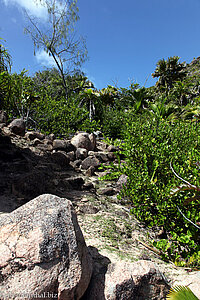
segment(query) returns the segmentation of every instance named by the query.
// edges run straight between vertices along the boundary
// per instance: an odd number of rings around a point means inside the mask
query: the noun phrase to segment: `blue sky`
[[[155,69],[156,63],[159,59],[176,55],[181,57],[181,61],[185,61],[188,63],[195,57],[200,56],[200,0],[126,0],[122,1],[116,0],[78,0],[79,13],[80,19],[77,25],[77,32],[86,38],[89,59],[81,68],[98,89],[103,88],[110,84],[112,85],[116,84],[120,87],[124,87],[129,86],[131,80],[133,80],[141,85],[151,86],[156,82],[151,76]],[[20,72],[23,68],[28,69],[31,76],[35,71],[40,70],[51,65],[51,60],[47,57],[43,51],[39,52],[34,57],[33,50],[33,44],[30,38],[23,33],[23,29],[25,20],[22,9],[24,7],[34,14],[43,17],[45,13],[44,8],[40,7],[35,8],[33,0],[0,0],[0,37],[6,40],[5,46],[7,47],[13,58],[13,72]]]

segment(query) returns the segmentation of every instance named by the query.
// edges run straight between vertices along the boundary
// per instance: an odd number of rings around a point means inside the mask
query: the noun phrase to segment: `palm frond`
[[[166,299],[173,300],[199,300],[194,294],[189,287],[181,286],[178,285],[170,289],[169,294],[168,294]]]

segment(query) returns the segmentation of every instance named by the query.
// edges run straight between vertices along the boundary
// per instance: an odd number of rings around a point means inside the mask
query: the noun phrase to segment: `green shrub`
[[[120,172],[128,175],[128,183],[124,188],[121,197],[126,197],[132,204],[131,212],[141,221],[150,226],[161,226],[167,234],[167,239],[154,241],[154,245],[162,251],[164,258],[170,259],[181,265],[191,264],[195,266],[199,265],[200,260],[199,256],[200,252],[200,247],[198,243],[199,235],[199,230],[184,220],[177,207],[179,207],[185,216],[195,222],[199,222],[200,218],[199,208],[199,201],[193,201],[184,206],[184,199],[189,196],[183,192],[171,197],[170,194],[171,189],[177,184],[177,180],[170,168],[170,162],[172,161],[181,177],[190,179],[193,184],[199,185],[199,171],[198,166],[194,163],[199,161],[200,147],[199,138],[200,124],[189,121],[172,123],[162,120],[158,122],[148,114],[130,116],[124,136],[123,150],[122,152],[125,157],[125,163],[120,165]]]
[[[21,117],[28,120],[31,109],[33,103],[37,98],[38,96],[34,89],[32,78],[27,75],[27,71],[23,70],[20,74],[14,73],[10,74],[6,71],[0,73],[0,88],[1,108],[6,110],[10,120],[17,117]]]
[[[125,127],[126,123],[127,113],[122,110],[121,111],[113,109],[114,108],[106,108],[108,109],[104,109],[104,112],[101,124],[102,128],[102,132],[107,136],[115,139],[118,138],[122,138],[123,131]]]
[[[53,99],[47,94],[41,98],[37,100],[34,106],[34,111],[32,115],[37,129],[41,130],[45,134],[53,133],[59,137],[65,136],[68,134],[73,133],[78,130],[85,130],[90,132],[94,130],[99,128],[97,122],[89,120],[89,113],[84,107],[80,108],[77,103],[75,98],[70,98],[70,104],[67,102],[65,97],[58,99]]]

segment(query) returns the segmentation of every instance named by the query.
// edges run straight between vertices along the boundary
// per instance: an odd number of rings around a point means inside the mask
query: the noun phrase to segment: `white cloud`
[[[37,0],[3,0],[6,5],[14,5],[18,7],[26,9],[28,12],[29,13],[35,16],[42,18],[46,18],[47,16],[47,9],[43,6],[45,5],[41,5],[41,2]]]
[[[56,64],[52,56],[50,56],[43,50],[39,50],[41,51],[37,51],[35,57],[36,55],[36,58],[37,62],[44,66],[49,67],[56,67]]]

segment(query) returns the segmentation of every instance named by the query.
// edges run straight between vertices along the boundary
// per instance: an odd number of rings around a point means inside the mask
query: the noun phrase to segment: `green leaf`
[[[176,286],[173,288],[171,288],[169,294],[167,295],[167,299],[176,300],[198,300],[198,299],[190,289],[190,288],[183,286]]]

